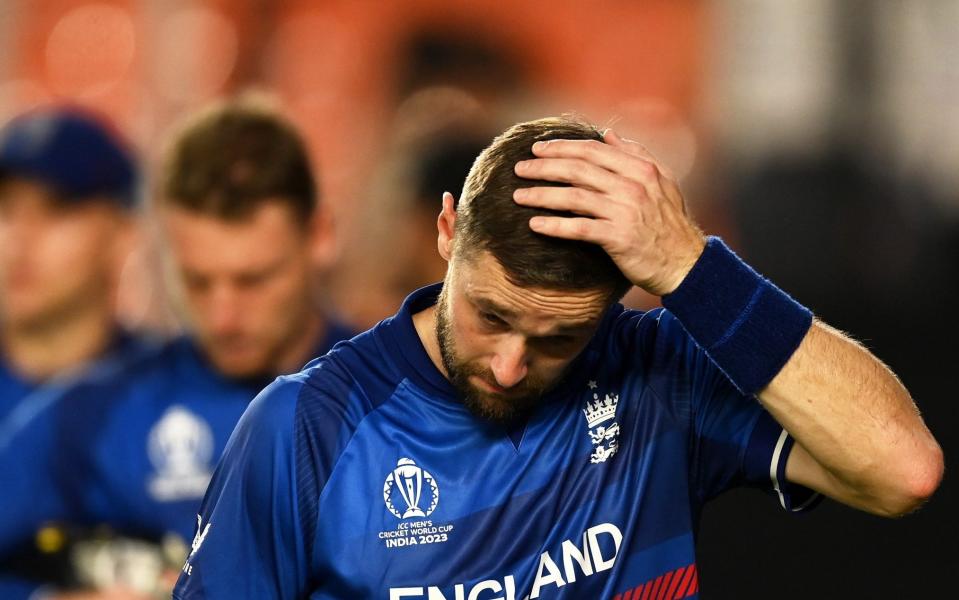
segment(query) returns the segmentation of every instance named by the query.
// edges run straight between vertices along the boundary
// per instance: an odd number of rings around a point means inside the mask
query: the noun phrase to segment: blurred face
[[[493,421],[508,422],[534,408],[542,395],[557,384],[570,364],[592,337],[608,305],[608,292],[601,290],[561,290],[521,287],[510,282],[500,264],[486,251],[470,259],[458,258],[452,262],[437,308],[437,334],[443,364],[452,383],[463,396],[466,404],[475,414]]]
[[[304,336],[312,336],[314,331],[305,325],[316,320],[311,292],[312,263],[310,254],[312,230],[306,225],[295,222],[293,211],[280,201],[264,203],[248,219],[228,221],[170,206],[163,210],[163,220],[174,269],[182,283],[187,311],[194,333],[206,355],[221,372],[231,377],[247,377],[278,374],[293,351],[300,354]]]
[[[111,302],[116,271],[119,267],[118,240],[129,224],[121,209],[107,201],[87,200],[80,202],[64,201],[40,185],[26,180],[10,179],[0,184],[0,301],[5,324],[10,327],[25,328],[52,326],[94,304]]]

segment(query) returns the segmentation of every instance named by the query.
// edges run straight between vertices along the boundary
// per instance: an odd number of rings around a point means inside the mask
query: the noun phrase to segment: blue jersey
[[[4,483],[0,499],[0,557],[25,540],[29,540],[39,524],[51,518],[57,518],[65,513],[65,504],[49,464],[56,451],[56,432],[48,418],[56,406],[79,387],[121,377],[141,361],[153,355],[159,346],[156,341],[118,329],[107,351],[97,359],[43,382],[32,381],[20,375],[0,357],[0,470],[0,480]],[[0,577],[0,596],[7,598],[27,597],[36,584],[3,573]]]
[[[155,353],[157,344],[147,339],[118,330],[107,353],[95,361],[43,383],[29,381],[17,374],[0,359],[0,406],[4,410],[0,420],[0,479],[3,483],[3,493],[0,497],[0,557],[14,545],[30,535],[37,525],[48,517],[54,518],[64,513],[63,497],[56,492],[55,476],[48,464],[56,454],[57,433],[52,425],[51,416],[56,407],[78,387],[121,377],[136,364]]]
[[[109,348],[99,358],[45,381],[34,381],[22,375],[0,355],[0,423],[1,423],[23,403],[40,405],[49,401],[49,397],[58,395],[74,383],[86,377],[90,371],[113,370],[150,347],[150,342],[119,329],[111,341]],[[37,407],[18,410],[22,411],[17,418],[22,420],[25,416],[24,411],[33,412]],[[3,426],[0,425],[0,443],[2,443]]]
[[[34,382],[28,380],[17,373],[0,355],[0,421],[25,397],[31,393],[37,386]]]
[[[191,552],[174,591],[174,598],[369,598],[449,600],[564,598],[698,597],[694,534],[705,501],[733,486],[752,485],[771,490],[788,510],[795,509],[792,492],[783,477],[792,440],[753,398],[741,396],[667,311],[638,312],[611,307],[591,342],[521,430],[510,431],[472,416],[428,357],[413,326],[412,315],[435,302],[438,286],[411,294],[398,314],[314,362],[299,374],[279,378],[252,403],[233,434],[201,507]]]
[[[261,380],[240,381],[224,377],[213,368],[190,339],[179,338],[136,361],[117,376],[92,379],[74,387],[23,426],[0,451],[0,478],[10,482],[0,503],[0,556],[31,539],[34,531],[44,522],[57,521],[77,528],[106,526],[125,536],[157,541],[171,532],[187,540],[191,537],[197,510],[218,459],[239,418],[265,382]],[[331,322],[315,350],[319,355],[352,333],[345,327]]]

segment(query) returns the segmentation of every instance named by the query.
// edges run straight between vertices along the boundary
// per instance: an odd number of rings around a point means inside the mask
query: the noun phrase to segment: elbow
[[[944,469],[944,457],[941,447],[933,440],[926,454],[918,464],[914,465],[913,475],[910,479],[909,493],[914,502],[910,512],[920,506],[928,500],[938,488],[942,480]]]
[[[899,475],[894,482],[890,482],[890,486],[875,512],[881,516],[892,517],[902,517],[917,510],[928,501],[940,485],[944,470],[944,462],[942,450],[935,441],[931,441],[929,448],[923,452],[914,454],[902,465],[902,469],[896,471]]]

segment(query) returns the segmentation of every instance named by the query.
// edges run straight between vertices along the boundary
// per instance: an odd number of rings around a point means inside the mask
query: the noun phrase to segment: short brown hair
[[[530,147],[537,141],[553,139],[579,139],[603,141],[603,133],[594,126],[570,117],[540,119],[515,125],[497,137],[476,159],[466,180],[457,209],[455,252],[462,252],[467,256],[480,249],[489,251],[503,267],[509,279],[515,284],[561,289],[608,289],[612,298],[619,299],[632,285],[604,250],[595,244],[546,236],[530,230],[529,219],[535,216],[573,216],[569,213],[518,205],[513,199],[513,193],[517,188],[538,186],[564,186],[568,184],[521,178],[514,173],[514,166],[519,161],[535,158]]]
[[[161,202],[226,220],[244,219],[266,201],[279,200],[289,204],[298,220],[305,223],[313,213],[317,200],[317,189],[305,144],[293,126],[263,102],[242,99],[218,103],[190,119],[174,138],[164,160],[161,187]]]

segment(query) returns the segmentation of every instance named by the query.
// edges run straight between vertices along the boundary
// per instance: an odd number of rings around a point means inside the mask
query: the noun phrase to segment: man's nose
[[[210,329],[217,334],[230,334],[236,329],[242,314],[242,310],[237,293],[226,286],[219,286],[212,291],[207,309]]]
[[[516,385],[524,379],[528,372],[525,340],[519,336],[510,336],[501,343],[491,361],[491,369],[498,385],[504,388],[510,388]]]

